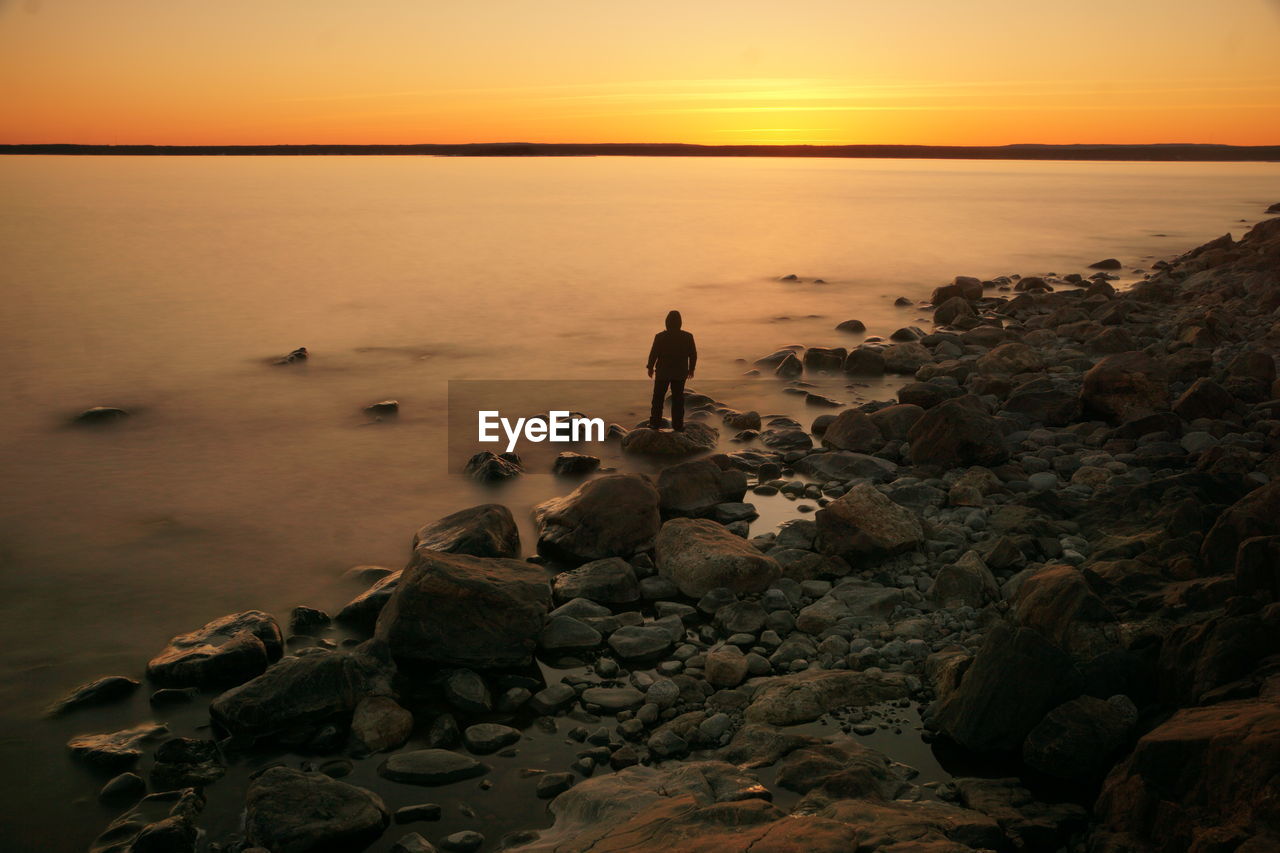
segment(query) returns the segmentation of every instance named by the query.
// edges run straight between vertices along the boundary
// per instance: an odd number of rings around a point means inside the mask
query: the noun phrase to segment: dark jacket
[[[655,378],[662,380],[683,380],[695,369],[697,358],[696,346],[693,335],[681,329],[682,320],[678,311],[671,311],[666,318],[666,331],[658,333],[655,337],[648,357],[647,368],[656,368]]]

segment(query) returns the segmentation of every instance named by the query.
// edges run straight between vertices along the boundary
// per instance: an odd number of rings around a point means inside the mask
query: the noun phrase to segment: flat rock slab
[[[144,723],[133,727],[113,733],[80,735],[69,740],[67,746],[73,756],[88,763],[107,768],[121,768],[131,766],[141,757],[143,745],[168,731],[165,725],[153,723]]]
[[[467,727],[463,733],[463,740],[469,750],[478,754],[486,754],[491,753],[511,744],[518,742],[521,736],[519,731],[511,727],[493,723],[481,723]]]
[[[585,690],[582,695],[582,701],[586,704],[598,706],[609,713],[616,713],[620,711],[638,709],[645,701],[644,694],[632,687],[593,687]]]
[[[391,755],[379,768],[379,773],[385,778],[398,782],[428,786],[444,785],[484,775],[490,768],[486,765],[466,755],[442,749],[422,749]]]
[[[719,434],[718,430],[701,423],[693,422],[687,424],[682,432],[656,430],[645,427],[634,429],[622,439],[622,451],[634,454],[664,456],[685,456],[707,451],[715,447]]]
[[[141,684],[137,680],[123,676],[107,676],[79,686],[46,709],[46,716],[56,716],[77,708],[103,704],[122,698],[132,693]]]

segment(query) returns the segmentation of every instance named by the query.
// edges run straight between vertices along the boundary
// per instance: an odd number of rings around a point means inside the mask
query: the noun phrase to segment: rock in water
[[[288,365],[304,361],[308,359],[308,351],[306,347],[299,347],[274,362],[277,365]]]
[[[471,478],[480,482],[495,482],[510,479],[520,475],[524,470],[517,455],[513,453],[495,454],[490,451],[482,451],[471,456],[466,464],[464,471]]]
[[[1086,415],[1100,416],[1116,424],[1169,409],[1170,399],[1169,387],[1164,370],[1159,363],[1144,352],[1133,351],[1113,354],[1105,357],[1084,374],[1080,394],[1080,400]]]
[[[148,677],[158,684],[169,687],[203,686],[223,686],[242,682],[263,672],[269,663],[279,658],[283,648],[281,631],[274,618],[262,611],[252,610],[221,617],[193,632],[172,638],[165,650],[150,661],[147,670]]]
[[[626,558],[651,547],[659,528],[659,493],[648,476],[637,474],[614,474],[585,482],[569,495],[544,502],[534,507],[534,517],[539,529],[538,550],[544,557],[572,565],[615,556]]]
[[[597,469],[602,461],[597,457],[569,451],[559,453],[553,464],[553,474],[566,477],[577,476],[583,476]]]
[[[642,455],[665,456],[686,456],[714,449],[719,435],[718,430],[700,422],[692,421],[685,424],[684,431],[665,431],[641,427],[631,430],[622,440],[622,448],[625,452]]]
[[[380,418],[396,417],[399,413],[399,404],[397,400],[390,399],[384,400],[368,405],[363,408],[363,412],[371,417]]]
[[[830,423],[822,433],[822,444],[830,449],[851,451],[859,453],[872,453],[884,446],[885,438],[878,426],[867,413],[851,409],[842,412]]]
[[[484,504],[455,512],[419,529],[414,536],[413,548],[483,557],[519,558],[520,552],[520,539],[518,529],[510,511],[504,505]]]
[[[745,472],[735,469],[723,470],[709,458],[677,464],[664,468],[659,474],[657,484],[661,510],[664,515],[700,517],[711,514],[717,504],[742,500],[748,486]]]
[[[521,561],[453,554],[418,548],[376,623],[375,638],[386,642],[396,660],[456,666],[485,667],[522,666],[530,662],[552,596],[544,572],[539,566]]]
[[[727,588],[739,593],[758,593],[766,589],[780,576],[781,570],[776,561],[766,556],[744,539],[731,533],[721,525],[709,520],[676,518],[665,522],[658,535],[655,548],[659,574],[673,581],[683,594],[697,598],[716,588]]]
[[[390,822],[390,815],[381,798],[372,791],[334,780],[321,773],[306,773],[276,765],[255,778],[246,793],[245,832],[249,844],[269,849],[274,853],[306,853],[343,850],[359,851],[379,838]]]
[[[163,724],[144,723],[134,727],[108,734],[80,735],[72,738],[67,744],[72,756],[91,764],[110,769],[121,769],[133,766],[141,756],[143,746],[168,730]]]
[[[977,407],[981,405],[972,397],[962,397],[945,401],[924,412],[909,430],[910,460],[916,465],[937,465],[945,468],[962,467],[974,465],[995,466],[1007,461],[1009,453],[1000,423]]]
[[[378,660],[361,653],[347,654],[318,650],[307,655],[285,657],[255,679],[233,688],[215,698],[210,707],[211,717],[229,733],[256,737],[316,726],[337,721],[347,726],[357,705],[365,696],[390,692],[390,673]]]
[[[89,853],[196,853],[201,836],[195,823],[206,802],[194,787],[181,790],[152,794],[142,798],[136,805],[115,819],[89,847]]]
[[[388,696],[371,696],[361,699],[355,708],[351,724],[351,736],[368,752],[382,752],[397,748],[406,742],[413,731],[414,719],[412,714]]]
[[[1122,268],[1121,262],[1115,258],[1108,258],[1088,265],[1090,269],[1105,270],[1118,270]]]
[[[72,419],[73,424],[91,426],[115,423],[128,417],[129,413],[125,410],[117,407],[95,406],[81,412]]]
[[[336,618],[338,622],[358,629],[367,633],[371,633],[384,606],[396,589],[402,576],[402,571],[395,571],[375,582],[370,588],[347,604],[338,614]]]
[[[817,540],[822,551],[855,560],[866,556],[883,557],[915,549],[924,543],[924,532],[919,520],[913,512],[895,503],[869,483],[862,483],[816,513]]]
[[[401,783],[431,786],[443,785],[476,777],[488,773],[488,766],[466,755],[442,749],[422,749],[393,754],[379,767],[378,773],[388,779]]]
[[[46,709],[46,716],[56,716],[74,709],[112,702],[131,694],[141,684],[137,680],[122,676],[107,676],[79,686]]]

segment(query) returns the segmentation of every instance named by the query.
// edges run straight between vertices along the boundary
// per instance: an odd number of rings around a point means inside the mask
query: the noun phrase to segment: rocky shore
[[[156,717],[121,731],[83,734],[67,744],[73,758],[109,777],[99,796],[123,809],[92,851],[345,852],[376,844],[399,853],[445,851],[1039,851],[1251,853],[1280,849],[1280,346],[1280,219],[1269,219],[1236,241],[1227,235],[1156,267],[1128,290],[1115,290],[1112,258],[1091,275],[959,278],[931,294],[932,330],[908,327],[850,348],[790,347],[756,362],[803,394],[807,377],[901,374],[899,398],[823,413],[811,424],[744,411],[689,391],[692,439],[636,428],[622,437],[621,452],[664,460],[658,474],[589,472],[576,490],[535,507],[537,543],[522,543],[512,512],[497,503],[468,508],[421,528],[403,570],[353,569],[370,587],[335,615],[299,606],[285,627],[261,610],[231,614],[171,640],[145,668]],[[453,784],[482,797],[528,795],[548,802],[548,822],[496,835],[483,821],[447,835],[431,830],[442,813],[431,792]],[[867,744],[869,734],[917,728],[923,740],[962,759],[969,772],[938,782]],[[256,766],[244,791],[242,831],[214,838],[201,824],[206,793],[238,766]],[[563,765],[525,765],[526,791],[495,789],[493,763],[519,757],[533,736],[565,744]],[[140,679],[111,675],[71,691],[49,713],[84,715],[139,690]],[[791,497],[797,512],[775,532],[751,536],[752,497]],[[209,729],[177,737],[160,721],[171,704],[209,702]],[[390,808],[387,791],[421,790],[421,803]],[[342,780],[363,765],[377,770],[374,787]],[[718,425],[741,449],[716,453]]]

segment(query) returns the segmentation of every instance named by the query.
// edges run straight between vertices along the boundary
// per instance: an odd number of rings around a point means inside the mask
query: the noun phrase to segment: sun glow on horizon
[[[0,119],[0,142],[211,144],[581,142],[982,145],[1079,142],[1280,144],[1280,74],[1273,59],[1280,23],[1275,0],[1240,0],[1236,3],[1079,0],[1068,10],[1007,0],[903,4],[810,0],[785,5],[758,0],[651,3],[642,8],[553,0],[538,4],[499,0],[482,8],[393,0],[372,0],[357,7],[335,0],[225,0],[215,5],[132,0],[88,4],[59,0],[0,0],[0,65],[7,108]]]

